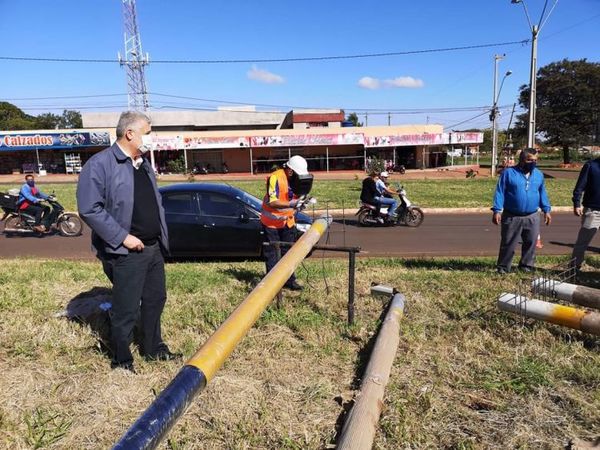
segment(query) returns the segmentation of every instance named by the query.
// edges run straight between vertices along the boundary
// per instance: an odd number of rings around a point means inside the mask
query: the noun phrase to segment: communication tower
[[[136,4],[136,0],[122,0],[124,25],[124,44],[125,54],[123,59],[119,53],[118,57],[121,66],[125,66],[128,86],[128,107],[132,110],[140,110],[145,111],[148,107],[148,98],[144,71],[144,67],[149,63],[149,58],[148,54],[143,55],[141,40],[137,23]]]

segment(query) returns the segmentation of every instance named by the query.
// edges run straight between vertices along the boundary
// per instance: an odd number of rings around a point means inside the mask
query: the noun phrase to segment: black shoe
[[[284,286],[284,288],[295,291],[301,291],[304,289],[302,285],[301,285],[295,281],[294,281],[290,283],[286,283]]]
[[[114,370],[120,369],[121,370],[130,372],[132,374],[137,374],[137,373],[133,364],[134,363],[125,363],[121,364],[117,363],[111,363],[111,368]]]
[[[535,272],[535,268],[528,266],[521,266],[520,265],[519,270],[526,273],[533,273]]]
[[[182,359],[183,355],[182,353],[176,353],[166,349],[160,351],[153,355],[145,355],[144,358],[148,361],[172,361]]]
[[[498,267],[497,269],[497,273],[501,275],[508,274],[509,272],[508,270],[502,267]]]

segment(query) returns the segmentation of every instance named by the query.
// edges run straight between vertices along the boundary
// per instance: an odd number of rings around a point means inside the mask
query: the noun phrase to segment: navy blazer
[[[77,189],[77,199],[79,215],[92,230],[92,245],[99,254],[116,254],[125,255],[129,253],[128,249],[121,245],[130,231],[133,211],[134,195],[134,168],[131,161],[116,144],[92,156],[83,167],[79,177]],[[159,211],[161,232],[160,239],[164,252],[168,254],[168,234],[163,207],[154,172],[148,161],[144,159],[143,163],[138,170],[145,170],[149,177],[153,186]]]

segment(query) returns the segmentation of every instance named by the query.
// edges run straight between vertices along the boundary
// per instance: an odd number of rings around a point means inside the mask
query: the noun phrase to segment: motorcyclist
[[[398,204],[394,197],[398,195],[398,192],[387,185],[387,181],[390,174],[386,171],[384,171],[379,174],[379,179],[376,180],[376,188],[379,195],[374,199],[382,205],[388,206],[388,214],[391,219],[396,219],[397,217],[396,212]]]
[[[25,184],[20,188],[19,197],[17,201],[17,206],[20,212],[34,216],[35,220],[33,227],[34,230],[41,233],[48,231],[52,222],[52,209],[50,206],[42,204],[43,200],[48,200],[49,196],[38,189],[35,185],[35,180],[33,175],[29,174],[25,176]],[[42,224],[42,217],[44,222]]]

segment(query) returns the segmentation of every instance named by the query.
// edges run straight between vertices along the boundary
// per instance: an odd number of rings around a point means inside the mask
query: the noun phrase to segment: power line
[[[32,97],[10,98],[4,98],[3,101],[19,101],[42,100],[67,99],[73,99],[94,98],[105,97],[126,96],[128,93],[122,93],[120,94],[107,94],[85,95],[63,96],[36,97]]]
[[[525,40],[452,47],[405,51],[341,55],[318,56],[312,57],[274,58],[259,59],[261,58],[242,59],[200,60],[156,60],[150,61],[154,64],[223,64],[256,63],[293,62],[319,61],[386,57],[419,54],[447,52],[486,48],[511,45],[524,45],[529,43],[530,39],[523,39]],[[77,63],[119,63],[118,59],[102,59],[64,58],[32,57],[0,56],[0,60],[15,61],[44,62]]]

